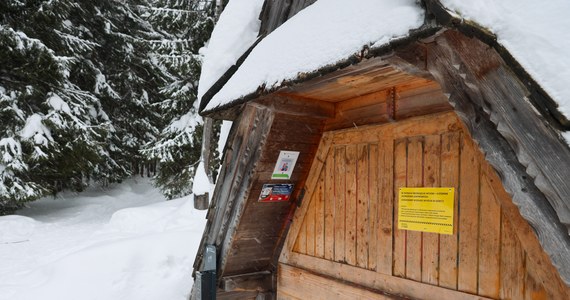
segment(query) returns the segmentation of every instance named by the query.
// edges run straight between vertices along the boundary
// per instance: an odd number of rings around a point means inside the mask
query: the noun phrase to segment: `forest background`
[[[200,52],[209,39],[219,7],[211,0],[6,0],[0,2],[0,215],[12,213],[30,201],[65,190],[81,191],[90,185],[107,185],[137,175],[150,176],[168,199],[192,193],[192,179],[200,159],[203,120],[197,113],[198,102],[196,98],[202,56]],[[216,151],[219,124],[214,124],[212,153]],[[209,164],[212,172],[220,166],[215,152]]]

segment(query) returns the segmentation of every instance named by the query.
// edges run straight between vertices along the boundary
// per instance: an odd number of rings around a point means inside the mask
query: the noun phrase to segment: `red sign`
[[[261,193],[259,197],[258,202],[280,202],[289,201],[293,188],[293,184],[264,184]]]

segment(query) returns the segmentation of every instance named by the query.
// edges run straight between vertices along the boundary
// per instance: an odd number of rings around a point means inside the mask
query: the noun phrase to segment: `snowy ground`
[[[187,299],[193,282],[191,276],[193,260],[205,225],[205,212],[194,210],[191,196],[167,202],[147,180],[136,179],[106,190],[94,189],[78,195],[64,194],[55,199],[48,198],[32,203],[30,208],[20,211],[18,215],[0,217],[0,300],[44,299],[49,300],[110,300],[115,299],[126,300]]]

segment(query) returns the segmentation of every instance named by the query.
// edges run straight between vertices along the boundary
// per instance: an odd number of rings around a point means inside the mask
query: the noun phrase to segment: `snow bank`
[[[360,0],[347,2],[342,0],[320,0],[300,12],[278,28],[258,44],[240,68],[219,93],[214,96],[206,108],[211,109],[230,102],[253,92],[261,85],[271,88],[284,80],[296,78],[300,73],[313,71],[325,66],[333,64],[361,51],[363,46],[387,42],[393,38],[406,36],[410,30],[422,26],[424,10],[413,0],[390,1]]]
[[[186,300],[191,290],[193,261],[205,226],[205,212],[194,210],[192,197],[166,201],[148,181],[138,182],[131,180],[110,190],[93,189],[79,195],[68,193],[57,199],[47,198],[32,203],[30,208],[20,211],[24,216],[0,216],[0,240],[5,243],[0,245],[0,300],[29,300],[33,299],[60,300],[141,300],[172,299]]]
[[[198,99],[201,99],[207,91],[237,60],[256,40],[260,26],[259,16],[263,5],[264,0],[231,0],[227,5],[220,17],[212,33],[208,46],[201,49],[201,53],[205,56],[203,62],[198,88]]]
[[[570,0],[560,0],[539,1],[531,0],[484,0],[474,1],[452,0],[442,0],[443,4],[463,17],[489,29],[498,36],[498,40],[542,87],[559,105],[559,109],[566,117],[570,119],[570,53],[570,19],[568,15],[570,11]]]
[[[18,243],[27,241],[34,231],[36,226],[37,222],[31,218],[26,217],[22,216],[12,215],[14,216],[5,216],[0,218],[0,245],[4,244],[13,243]]]

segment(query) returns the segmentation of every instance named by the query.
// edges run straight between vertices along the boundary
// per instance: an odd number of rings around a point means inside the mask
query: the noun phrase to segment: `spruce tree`
[[[200,72],[201,62],[200,48],[204,46],[210,35],[214,24],[213,13],[214,5],[213,1],[181,0],[150,0],[147,7],[140,7],[142,16],[153,26],[154,30],[162,35],[159,39],[149,41],[152,46],[151,60],[166,73],[171,80],[159,89],[164,98],[158,105],[162,115],[170,123],[162,129],[159,140],[149,144],[143,152],[150,158],[158,159],[160,168],[156,177],[156,183],[167,197],[172,198],[190,194],[192,179],[200,158],[202,126],[202,118],[198,115],[197,86]]]
[[[157,181],[169,197],[188,193],[193,170],[192,163],[199,161],[201,121],[196,112],[196,89],[200,68],[199,50],[209,36],[213,23],[210,13],[211,1],[121,0],[5,0],[0,3],[0,215],[22,207],[25,202],[66,189],[81,191],[92,181],[106,183],[119,181],[148,169],[157,160],[162,161]],[[140,151],[143,144],[148,149],[144,154]]]
[[[2,160],[0,164],[0,213],[7,213],[20,207],[26,202],[64,188],[82,189],[91,169],[107,156],[102,144],[109,132],[109,121],[94,93],[87,89],[92,72],[86,59],[99,44],[91,40],[91,32],[84,26],[80,26],[82,21],[78,16],[85,15],[85,11],[73,1],[24,1],[8,0],[0,3],[0,109],[1,113],[0,140]]]

